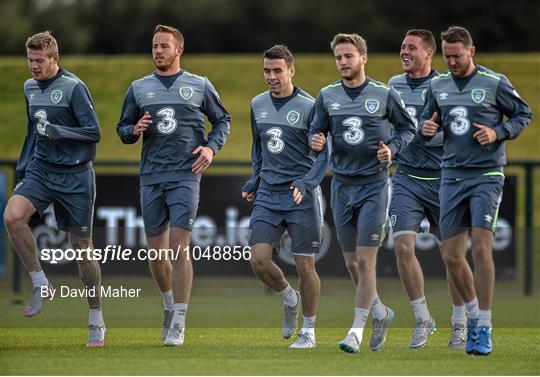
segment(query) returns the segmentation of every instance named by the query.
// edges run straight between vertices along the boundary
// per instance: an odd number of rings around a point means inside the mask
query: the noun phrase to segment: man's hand
[[[421,132],[422,134],[423,135],[427,137],[431,137],[435,135],[440,125],[435,122],[436,118],[437,120],[438,113],[434,112],[431,118],[431,119],[424,121]]]
[[[293,199],[295,203],[295,204],[299,205],[302,201],[303,200],[303,196],[301,192],[298,188],[294,187],[291,187],[291,188],[293,191]]]
[[[473,123],[473,126],[479,129],[479,130],[474,133],[473,136],[479,143],[481,146],[486,145],[494,143],[497,139],[497,135],[495,131],[491,128],[477,123]]]
[[[133,129],[133,135],[138,136],[142,135],[147,129],[152,122],[151,117],[148,111],[146,111],[142,118],[137,122]]]
[[[377,157],[380,163],[387,163],[391,161],[392,154],[390,148],[386,145],[385,145],[383,141],[379,141],[379,147],[377,151]]]
[[[199,174],[205,171],[210,165],[213,159],[214,151],[209,147],[199,146],[191,153],[196,154],[200,154],[196,161],[192,164],[192,170],[195,174]]]
[[[242,198],[246,200],[248,202],[250,202],[254,200],[256,195],[255,192],[248,193],[243,191],[242,191]]]
[[[318,152],[322,151],[326,143],[326,138],[324,134],[323,133],[319,133],[314,135],[313,134],[311,141],[311,149],[316,152]]]

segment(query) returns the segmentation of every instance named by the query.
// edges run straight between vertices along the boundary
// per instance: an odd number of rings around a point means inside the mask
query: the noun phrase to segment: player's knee
[[[358,271],[365,271],[369,270],[374,267],[375,262],[373,257],[365,255],[361,255],[363,256],[358,257]]]
[[[3,219],[4,223],[8,229],[26,225],[28,223],[29,219],[22,212],[14,210],[14,209],[9,206],[5,209],[3,216]]]
[[[296,267],[298,274],[301,278],[303,277],[307,277],[315,273],[315,270],[314,261],[311,261],[311,263],[308,262],[304,263],[298,263],[297,262]]]
[[[444,252],[442,253],[443,259],[447,267],[451,270],[455,268],[460,268],[463,262],[463,257],[454,253],[448,252]]]
[[[346,260],[346,266],[349,272],[354,274],[355,272],[356,274],[359,268],[359,264],[357,259],[352,259],[350,260]]]
[[[269,260],[265,256],[254,253],[249,260],[249,262],[253,270],[258,271],[264,270],[268,268]]]
[[[477,247],[473,247],[472,252],[473,261],[475,265],[481,264],[486,265],[484,264],[492,263],[492,256],[491,247],[488,246],[490,245],[478,245]]]
[[[412,261],[415,256],[415,252],[414,245],[411,246],[410,244],[404,242],[396,241],[394,247],[396,255],[398,262],[402,263],[406,263]]]

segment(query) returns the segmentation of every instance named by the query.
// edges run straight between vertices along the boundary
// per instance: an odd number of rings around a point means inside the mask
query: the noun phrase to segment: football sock
[[[175,324],[179,324],[181,328],[185,328],[185,319],[187,311],[188,305],[187,303],[174,303],[173,306],[173,317],[171,323],[171,327]]]
[[[312,335],[313,336],[315,336],[315,324],[316,316],[309,317],[303,316],[303,324],[301,329],[301,333],[308,333]]]
[[[454,324],[459,323],[465,324],[467,319],[465,305],[459,306],[457,306],[453,305],[453,308],[451,320],[452,325],[456,325]]]
[[[104,326],[104,322],[101,308],[97,309],[89,309],[89,325]]]
[[[297,295],[295,290],[288,284],[286,288],[278,293],[283,299],[284,304],[287,306],[295,306],[298,302],[298,295]]]
[[[362,340],[363,331],[366,323],[367,318],[369,314],[369,310],[367,309],[359,308],[355,308],[355,315],[353,323],[351,329],[349,330],[349,334],[353,332],[356,336],[359,342],[363,341]]]
[[[416,321],[417,320],[424,321],[428,321],[432,318],[427,307],[425,296],[414,300],[410,301],[414,311]]]
[[[48,286],[49,282],[45,275],[44,271],[40,268],[38,270],[30,272],[29,273],[32,281],[33,287]]]
[[[174,301],[173,298],[173,291],[171,290],[165,292],[161,292],[161,294],[163,298],[164,309],[167,310],[173,310]]]
[[[465,305],[466,311],[466,315],[468,319],[474,320],[478,319],[479,315],[479,309],[477,297],[475,295],[474,299],[469,302],[466,302]]]
[[[479,311],[479,315],[478,326],[487,326],[491,327],[492,325],[491,318],[492,320],[492,314],[491,310],[484,310],[480,309]]]
[[[377,295],[372,302],[371,307],[371,313],[373,317],[379,320],[383,320],[387,317],[388,313],[386,306],[383,304],[378,295]]]

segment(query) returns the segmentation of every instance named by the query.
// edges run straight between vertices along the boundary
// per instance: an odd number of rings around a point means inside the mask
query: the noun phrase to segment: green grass
[[[0,298],[0,374],[155,375],[430,375],[536,375],[540,373],[540,302],[537,296],[528,298],[516,295],[513,282],[498,282],[494,305],[494,352],[488,357],[475,357],[447,349],[450,302],[443,280],[427,280],[426,286],[430,311],[439,324],[426,349],[412,351],[408,347],[413,319],[412,311],[398,279],[381,280],[379,286],[384,302],[395,310],[396,318],[383,351],[374,353],[369,351],[367,346],[371,330],[366,328],[361,354],[345,354],[338,349],[337,343],[345,334],[352,320],[353,304],[353,290],[348,279],[325,278],[317,321],[317,348],[313,350],[287,350],[290,341],[282,340],[280,327],[282,311],[279,296],[267,294],[254,277],[238,279],[225,278],[217,279],[196,278],[188,315],[185,347],[179,349],[162,347],[160,335],[161,307],[160,298],[150,278],[142,279],[107,278],[108,284],[143,288],[140,299],[105,299],[103,305],[105,318],[108,328],[105,348],[92,350],[83,347],[87,336],[85,303],[83,299],[57,299],[46,303],[42,313],[31,319],[22,317],[22,304],[12,305],[13,296],[4,289]],[[55,277],[54,283],[78,287],[76,279]]]
[[[410,350],[407,346],[411,330],[400,328],[390,330],[387,343],[381,352],[371,352],[364,346],[359,354],[346,354],[337,349],[337,344],[347,329],[317,329],[318,343],[315,350],[287,350],[288,343],[280,338],[279,332],[274,329],[222,329],[187,329],[185,346],[180,349],[163,347],[156,335],[156,329],[140,328],[108,329],[107,344],[104,349],[87,350],[80,342],[86,335],[86,329],[15,329],[3,330],[1,373],[13,375],[30,374],[75,375],[101,374],[112,375],[330,375],[537,375],[540,371],[538,364],[539,348],[538,338],[540,333],[537,329],[497,329],[494,335],[495,351],[488,357],[475,357],[466,355],[464,351],[451,351],[446,348],[446,328],[432,336],[427,347],[421,350]]]
[[[109,159],[138,160],[141,146],[123,145],[114,131],[119,117],[122,102],[129,83],[152,71],[153,67],[150,56],[69,56],[61,59],[61,65],[79,76],[90,88],[101,123],[102,139],[98,145],[97,160]],[[231,135],[227,144],[219,156],[220,160],[233,159],[250,160],[251,137],[249,122],[250,98],[266,89],[262,75],[261,59],[259,55],[187,55],[182,59],[182,66],[193,73],[209,76],[233,118]],[[26,121],[22,85],[29,75],[24,57],[1,57],[0,63],[0,149],[2,158],[17,159],[26,131]],[[540,108],[540,53],[526,54],[479,54],[476,62],[508,76],[520,94],[533,108],[534,113],[538,115]],[[316,97],[320,88],[338,79],[332,55],[297,55],[295,83]],[[508,143],[508,159],[540,159],[540,123],[537,117],[520,138]],[[374,54],[369,57],[367,72],[371,77],[384,82],[401,71],[398,54]],[[445,69],[439,55],[433,65],[440,70]]]

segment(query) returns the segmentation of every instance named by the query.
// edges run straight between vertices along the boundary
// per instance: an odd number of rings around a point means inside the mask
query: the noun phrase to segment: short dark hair
[[[276,59],[284,59],[288,68],[294,67],[294,58],[291,52],[286,45],[275,45],[263,53],[263,59],[275,60]]]
[[[367,44],[364,38],[357,34],[348,34],[340,33],[336,34],[330,44],[331,48],[334,52],[337,45],[342,44],[349,43],[356,47],[356,48],[361,55],[367,54]]]
[[[405,36],[413,36],[421,38],[424,45],[424,48],[428,49],[432,49],[434,55],[436,52],[436,42],[433,34],[431,31],[424,29],[411,29],[406,32]]]
[[[441,33],[441,40],[448,43],[453,43],[462,42],[465,47],[469,47],[473,45],[472,38],[468,30],[463,27],[459,26],[450,26],[447,30]]]
[[[173,35],[176,41],[178,47],[184,48],[184,38],[182,33],[177,29],[173,27],[165,25],[156,25],[155,29],[154,30],[154,35],[158,33],[169,33]]]

